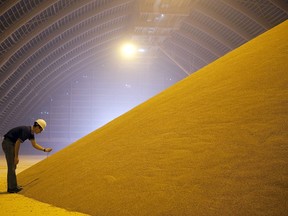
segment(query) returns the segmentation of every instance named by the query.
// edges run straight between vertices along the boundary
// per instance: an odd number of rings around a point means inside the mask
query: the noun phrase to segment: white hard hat
[[[45,120],[41,119],[37,119],[35,122],[44,130],[46,126],[47,125]]]

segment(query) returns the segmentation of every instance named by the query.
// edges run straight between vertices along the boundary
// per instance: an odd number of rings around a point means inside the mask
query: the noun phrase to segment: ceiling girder
[[[230,6],[234,9],[238,11],[243,14],[244,14],[251,19],[256,22],[260,25],[266,30],[271,28],[272,27],[271,24],[264,19],[263,18],[263,17],[258,16],[254,13],[248,9],[238,2],[234,0],[221,0],[221,1]]]
[[[10,26],[9,27],[8,29],[4,29],[6,30],[0,34],[0,44],[10,36],[14,32],[19,28],[27,23],[27,21],[31,20],[31,19],[39,14],[58,1],[59,0],[48,0],[50,1],[45,1],[41,4],[40,4],[27,13]]]
[[[269,0],[269,1],[281,10],[285,11],[284,12],[288,14],[288,4],[287,0],[286,1],[280,0]]]
[[[5,3],[1,5],[1,7],[0,16],[1,16],[5,13],[12,7],[19,2],[17,1],[19,0],[9,0],[8,2],[8,0],[4,2]]]
[[[237,26],[232,22],[221,15],[210,9],[200,4],[195,4],[194,8],[193,9],[203,14],[203,16],[207,16],[211,18],[220,24],[224,25],[232,31],[237,34],[241,37],[247,41],[253,38],[253,36],[246,32],[238,26]]]
[[[123,16],[127,15],[124,10],[120,12],[113,14],[96,23],[92,21],[89,25],[85,25],[84,27],[77,29],[77,31],[72,34],[70,34],[57,43],[55,43],[44,52],[41,53],[41,55],[37,55],[37,59],[34,59],[33,64],[29,64],[25,69],[25,73],[21,68],[22,71],[20,76],[17,76],[17,80],[13,83],[10,83],[8,87],[4,90],[0,92],[0,98],[2,97],[18,85],[18,84],[26,75],[26,70],[28,74],[34,67],[35,67],[39,64],[51,53],[60,48],[77,36],[81,35],[87,31],[111,21]],[[69,29],[73,27],[73,25],[67,25],[63,28],[58,29],[60,30],[53,32],[55,33],[50,35],[45,42],[40,43],[36,46],[32,47],[26,54],[23,60],[16,63],[12,65],[9,69],[9,75],[11,76],[20,66],[24,61],[35,53],[36,53],[43,47],[51,41],[56,37],[62,34]],[[74,21],[78,23],[87,18],[86,15],[84,18],[78,17],[80,18]],[[110,27],[105,27],[112,30],[118,27],[112,24]],[[50,60],[59,58],[54,55]],[[95,16],[94,12],[93,14],[89,14],[87,15]],[[69,50],[63,50],[63,52],[69,52]],[[105,28],[104,31],[105,33]],[[78,44],[73,44],[76,45]]]
[[[203,32],[204,32],[208,35],[209,35],[215,39],[226,47],[230,49],[231,50],[236,47],[235,46],[231,41],[227,40],[224,35],[216,31],[215,31],[201,23],[196,20],[190,20],[192,19],[187,20],[187,19],[183,22],[186,23],[194,28],[196,28]]]

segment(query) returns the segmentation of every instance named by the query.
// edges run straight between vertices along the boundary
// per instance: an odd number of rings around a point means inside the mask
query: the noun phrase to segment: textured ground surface
[[[131,215],[136,216],[201,215],[205,216],[214,215],[286,215],[288,210],[288,91],[288,41],[288,21],[218,60],[136,108],[57,153],[20,173],[18,176],[19,182],[26,187],[20,194],[63,208],[95,215],[123,216]]]
[[[79,213],[75,212],[70,212],[64,209],[59,208],[36,200],[31,198],[29,198],[19,194],[10,194],[6,192],[7,188],[6,187],[6,174],[7,170],[6,166],[6,162],[2,153],[0,153],[0,164],[0,215],[3,216],[23,216],[21,215],[38,216],[42,215],[49,216],[85,216],[86,214]],[[46,156],[21,156],[19,165],[17,169],[17,173],[21,172],[36,163],[46,158]],[[42,189],[39,193],[40,193],[44,190]]]

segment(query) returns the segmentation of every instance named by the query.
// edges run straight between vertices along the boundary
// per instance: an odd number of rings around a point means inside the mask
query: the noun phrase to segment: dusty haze
[[[66,148],[20,173],[18,177],[19,183],[25,186],[21,194],[66,209],[94,215],[124,216],[131,215],[136,216],[201,215],[205,216],[214,215],[286,215],[288,210],[288,142],[288,41],[288,21],[280,25],[235,50],[125,114]]]

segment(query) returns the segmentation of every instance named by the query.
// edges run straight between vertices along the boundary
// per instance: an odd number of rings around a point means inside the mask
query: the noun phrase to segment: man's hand
[[[52,150],[52,148],[45,148],[45,152],[51,152]]]

